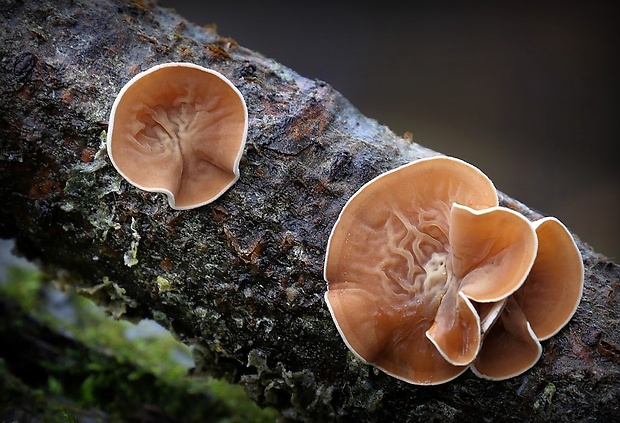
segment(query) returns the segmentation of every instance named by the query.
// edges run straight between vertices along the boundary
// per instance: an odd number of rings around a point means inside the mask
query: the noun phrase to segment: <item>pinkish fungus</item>
[[[484,340],[481,350],[472,365],[472,370],[479,376],[495,380],[506,379],[522,373],[532,367],[538,360],[543,352],[540,342],[556,334],[571,318],[575,312],[582,296],[584,271],[581,256],[571,235],[561,222],[554,218],[548,216],[533,223],[539,242],[538,253],[531,271],[523,285],[508,300],[498,322],[493,326]]]
[[[476,359],[483,343],[491,339],[494,324],[500,315],[504,320],[513,303],[522,297],[539,296],[538,292],[520,290],[525,281],[544,277],[549,262],[544,251],[538,252],[538,242],[555,244],[558,235],[548,235],[542,225],[533,225],[520,214],[498,205],[497,193],[491,181],[478,169],[460,160],[447,157],[435,157],[416,161],[380,175],[363,186],[345,205],[332,231],[327,248],[324,275],[329,287],[324,297],[340,334],[351,351],[364,361],[395,377],[414,384],[432,385],[449,381],[464,372]],[[569,305],[558,307],[557,318],[550,324],[540,315],[536,325],[546,334],[553,333],[570,318],[579,300],[576,296],[577,288],[566,287]],[[563,276],[579,272],[573,251],[569,247],[554,259],[571,261]],[[534,265],[537,254],[542,267]],[[529,330],[520,325],[518,331]],[[545,286],[543,296],[549,292]]]
[[[245,143],[247,131],[247,109],[242,95],[232,83],[218,72],[188,63],[168,63],[155,66],[133,77],[120,91],[113,105],[109,121],[107,144],[109,156],[116,169],[129,182],[142,190],[166,193],[171,207],[177,209],[189,209],[210,203],[223,194],[239,177],[238,167]]]

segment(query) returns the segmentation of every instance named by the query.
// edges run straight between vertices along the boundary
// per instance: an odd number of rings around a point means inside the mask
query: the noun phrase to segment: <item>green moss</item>
[[[40,303],[40,299],[37,295],[41,288],[41,273],[21,266],[9,266],[6,268],[7,278],[7,284],[0,284],[0,293],[19,300],[22,306],[28,311],[34,310]]]
[[[159,292],[162,293],[170,290],[171,289],[171,285],[169,281],[165,278],[160,276],[157,276],[156,281],[158,288]]]
[[[95,154],[92,162],[87,163],[79,162],[74,165],[64,188],[64,196],[61,208],[66,212],[70,212],[76,209],[76,204],[85,200],[91,209],[87,216],[88,221],[104,240],[110,231],[116,231],[122,229],[118,219],[115,206],[108,206],[105,202],[99,200],[112,193],[120,193],[123,178],[117,173],[97,172],[101,169],[109,165],[107,157],[106,138],[106,132],[102,131],[100,135],[100,148]],[[77,229],[68,224],[64,227],[68,231]]]
[[[128,307],[134,308],[136,305],[135,300],[126,295],[126,290],[114,282],[110,281],[108,277],[104,277],[102,283],[91,287],[77,287],[75,292],[86,298],[88,298],[104,308],[106,312],[113,316],[116,319],[120,319],[126,312]],[[76,304],[76,309],[82,311],[81,317],[90,318],[85,313],[89,304],[80,301],[78,297],[74,295],[69,299]],[[100,318],[96,314],[90,320],[96,320]],[[92,313],[97,313],[94,308]],[[70,295],[75,293],[70,291]]]
[[[0,285],[0,294],[19,300],[26,310],[37,319],[49,326],[70,334],[84,344],[92,348],[93,354],[85,358],[82,352],[70,350],[64,351],[62,361],[40,363],[48,372],[47,385],[39,388],[44,397],[51,395],[69,397],[82,407],[95,407],[112,411],[119,421],[123,421],[130,408],[149,403],[157,404],[171,415],[184,416],[184,421],[197,421],[229,423],[244,422],[274,422],[278,415],[274,409],[261,409],[249,399],[241,387],[207,377],[188,377],[188,370],[192,363],[192,352],[189,347],[175,340],[169,332],[161,330],[145,335],[145,329],[129,322],[110,318],[102,309],[80,295],[71,287],[66,288],[64,302],[70,311],[70,318],[60,318],[52,312],[46,299],[53,295],[58,303],[58,290],[42,283],[42,275],[38,272],[12,267],[7,269],[8,283]],[[102,284],[82,292],[94,297],[101,296],[122,298],[123,293],[118,291],[113,282],[106,280]],[[61,410],[56,410],[51,415],[62,418]],[[95,351],[107,351],[103,356]],[[162,279],[160,289],[166,286]]]
[[[548,412],[551,407],[553,397],[556,392],[556,386],[552,383],[548,383],[543,390],[537,397],[533,404],[533,409],[540,413],[544,414]]]

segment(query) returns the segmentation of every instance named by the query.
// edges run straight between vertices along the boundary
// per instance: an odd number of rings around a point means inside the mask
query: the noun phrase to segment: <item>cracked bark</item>
[[[20,252],[79,286],[91,289],[112,313],[130,318],[152,317],[170,328],[184,342],[198,347],[197,369],[243,384],[253,400],[279,409],[285,419],[304,421],[408,421],[412,420],[477,421],[482,417],[501,421],[572,420],[606,419],[617,412],[620,393],[620,334],[616,328],[620,310],[618,291],[620,267],[580,243],[586,270],[584,297],[575,317],[557,336],[543,343],[544,355],[536,366],[521,376],[501,382],[482,381],[469,372],[450,383],[432,387],[417,387],[396,380],[354,359],[340,338],[322,298],[326,287],[322,277],[323,253],[330,230],[346,200],[370,178],[406,162],[438,153],[405,139],[365,117],[329,85],[303,76],[206,28],[197,27],[171,12],[146,2],[113,0],[12,2],[0,4],[1,32],[0,170],[3,205],[0,211],[0,236],[15,238]],[[215,203],[191,211],[170,210],[164,196],[134,189],[115,172],[102,145],[106,121],[116,93],[132,75],[153,65],[170,61],[187,61],[214,68],[232,80],[246,98],[250,116],[248,142],[239,181]],[[500,202],[534,220],[539,214],[500,192]]]

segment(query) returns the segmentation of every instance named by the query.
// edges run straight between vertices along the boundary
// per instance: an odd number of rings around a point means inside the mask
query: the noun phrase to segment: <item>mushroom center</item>
[[[447,205],[437,204],[432,211],[419,210],[415,212],[409,212],[394,208],[386,223],[385,228],[387,239],[387,248],[381,268],[386,278],[396,283],[392,291],[399,296],[402,302],[401,307],[423,307],[425,316],[432,319],[447,291],[458,288],[458,279],[452,270],[451,259],[448,250],[448,213],[449,209]]]
[[[454,285],[454,280],[451,268],[448,264],[449,260],[448,254],[444,252],[435,252],[423,267],[425,273],[418,278],[422,281],[421,286],[421,290],[427,302],[437,308],[441,299],[445,294],[448,288]]]
[[[190,101],[188,93],[181,92],[174,90],[177,96],[172,106],[166,106],[165,103],[170,104],[170,101],[162,101],[155,104],[150,107],[146,106],[137,113],[137,120],[141,123],[134,136],[135,140],[154,154],[161,154],[165,153],[182,154],[183,139],[192,136],[196,131],[196,108]]]

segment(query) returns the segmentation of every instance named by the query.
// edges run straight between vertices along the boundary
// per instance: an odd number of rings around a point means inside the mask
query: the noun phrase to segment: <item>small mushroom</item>
[[[455,365],[465,365],[471,363],[478,352],[481,334],[484,330],[480,324],[480,316],[469,299],[479,303],[493,303],[501,301],[513,293],[522,285],[532,266],[536,254],[537,246],[536,236],[528,220],[518,213],[503,207],[493,207],[478,211],[453,203],[450,219],[450,256],[454,279],[443,298],[436,315],[434,323],[427,333],[427,337],[433,342],[448,362]],[[472,310],[468,314],[469,322],[461,317],[456,320],[451,310],[463,310],[464,306],[454,302],[450,294],[458,289],[461,302],[467,301],[467,307]],[[478,321],[474,325],[474,316]]]
[[[500,380],[517,376],[533,366],[538,360],[542,353],[542,348],[525,315],[513,296],[506,299],[506,304],[498,320],[493,326],[485,337],[479,353],[471,367],[473,372],[480,377],[493,380]]]
[[[416,161],[385,173],[367,183],[348,200],[332,230],[327,247],[324,276],[328,284],[325,300],[338,330],[348,348],[360,358],[393,376],[411,383],[428,385],[446,382],[463,373],[478,353],[482,336],[498,315],[506,298],[519,289],[531,269],[537,250],[536,235],[530,223],[516,212],[498,206],[497,193],[491,181],[478,169],[458,159],[447,157],[434,157]]]
[[[524,285],[516,292],[514,296],[527,318],[539,340],[546,340],[559,332],[574,315],[582,296],[584,280],[584,269],[581,255],[571,235],[565,226],[558,219],[551,217],[546,217],[533,223],[539,242],[539,248],[534,265]]]
[[[239,177],[239,163],[246,141],[248,116],[245,102],[240,92],[231,82],[218,72],[191,63],[167,63],[155,66],[133,77],[120,91],[112,107],[107,138],[107,147],[110,158],[117,171],[131,184],[146,191],[166,193],[170,206],[176,209],[189,209],[210,203],[223,194]]]
[[[490,330],[484,340],[477,358],[472,364],[472,369],[478,376],[494,380],[506,379],[522,373],[534,366],[542,354],[541,341],[549,338],[557,333],[573,317],[582,296],[584,276],[584,269],[580,253],[572,237],[564,225],[558,220],[552,217],[546,217],[533,223],[539,243],[537,255],[533,266],[525,282],[514,294],[509,297],[497,323]]]

